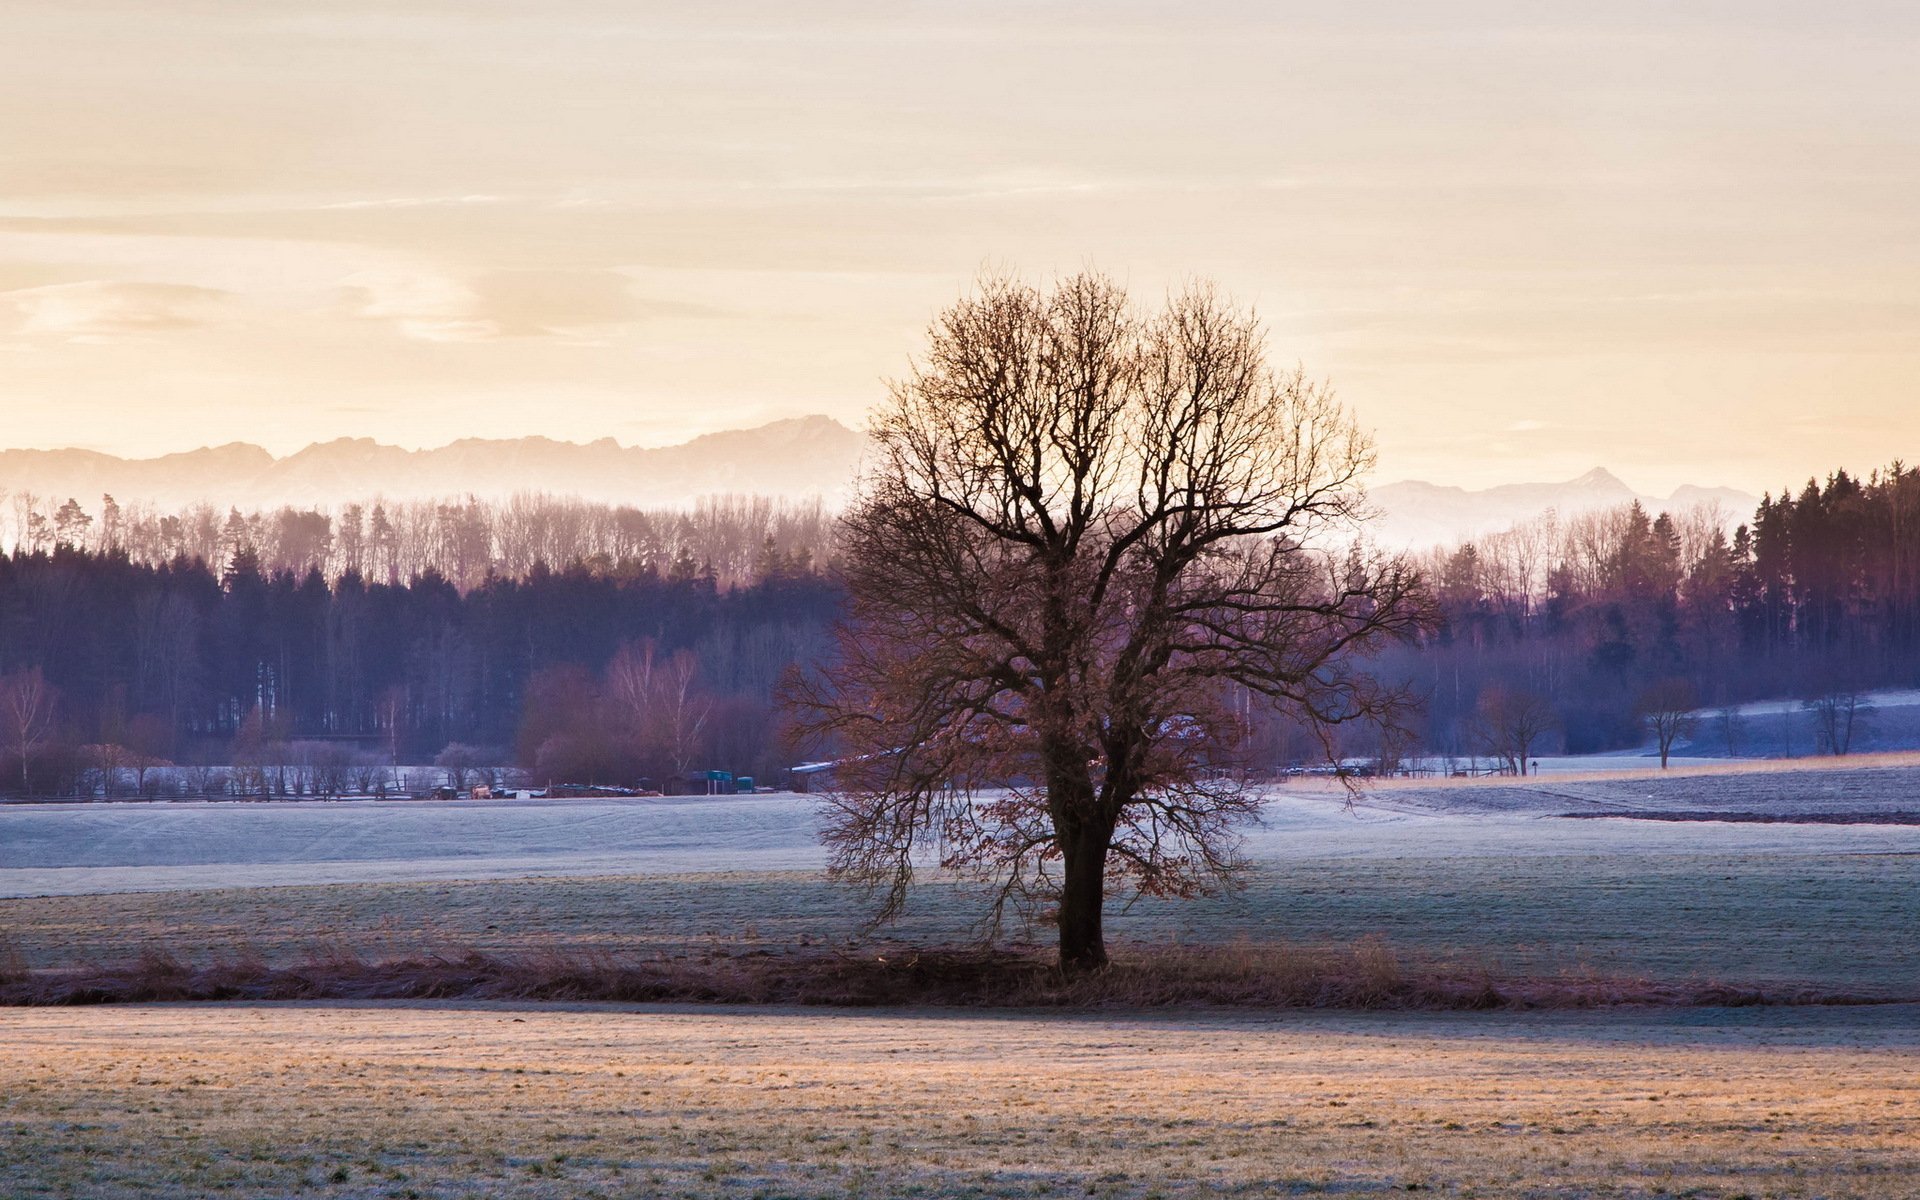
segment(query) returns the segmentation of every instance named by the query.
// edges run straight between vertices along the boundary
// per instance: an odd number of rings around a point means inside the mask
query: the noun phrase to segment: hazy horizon
[[[277,462],[338,443],[368,443],[420,455],[450,449],[470,442],[503,443],[543,439],[559,445],[583,448],[611,442],[623,451],[677,450],[703,439],[730,434],[753,433],[780,425],[821,420],[832,421],[857,434],[861,429],[824,413],[802,413],[754,425],[715,429],[672,442],[623,442],[610,436],[597,439],[563,439],[539,433],[496,437],[466,436],[449,441],[420,444],[387,441],[367,435],[346,434],[302,444],[283,452],[242,437],[215,445],[208,444],[153,453],[121,454],[84,446],[0,446],[0,456],[15,451],[56,454],[65,451],[104,454],[132,465],[241,446],[262,450]],[[1484,484],[1461,485],[1433,479],[1381,476],[1378,472],[1367,480],[1367,486],[1417,484],[1477,492],[1501,487],[1577,483],[1596,475],[1608,476],[1643,496],[1663,495],[1690,487],[1711,490],[1731,487],[1712,480],[1695,478],[1666,489],[1640,488],[1603,462],[1595,462],[1583,470],[1564,476],[1508,479]],[[7,490],[0,486],[0,498],[4,498]],[[1791,487],[1802,481],[1788,481]]]
[[[558,4],[137,2],[21,2],[0,16],[0,129],[10,150],[0,204],[0,446],[89,448],[135,458],[243,440],[279,453],[348,435],[419,449],[474,435],[658,445],[816,411],[854,425],[920,347],[925,323],[985,265],[1047,276],[1091,264],[1123,278],[1148,302],[1190,275],[1210,276],[1265,316],[1275,358],[1331,380],[1381,445],[1376,482],[1411,478],[1467,487],[1573,477],[1597,463],[1655,493],[1689,482],[1760,491],[1920,453],[1920,338],[1919,90],[1910,85],[1920,14],[1895,4],[1614,5],[1598,15],[1573,4],[1100,6],[730,7],[722,12],[575,0]]]

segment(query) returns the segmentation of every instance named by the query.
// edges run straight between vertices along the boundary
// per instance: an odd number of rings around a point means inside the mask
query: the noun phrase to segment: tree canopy
[[[1388,720],[1406,698],[1355,667],[1359,655],[1419,629],[1427,611],[1414,573],[1400,561],[1323,543],[1323,534],[1351,534],[1363,508],[1359,480],[1374,458],[1369,442],[1327,388],[1268,363],[1262,326],[1208,285],[1194,285],[1146,314],[1111,279],[1084,273],[1045,291],[1010,278],[990,278],[935,320],[926,357],[870,416],[875,458],[840,532],[849,608],[835,661],[797,694],[804,729],[832,739],[841,764],[825,833],[838,874],[885,888],[884,916],[900,909],[920,855],[997,884],[994,922],[1009,904],[1057,903],[1062,964],[1082,968],[1105,963],[1102,902],[1114,884],[1162,895],[1189,895],[1220,883],[1236,867],[1237,826],[1257,811],[1230,758],[1243,726],[1234,699],[1260,695],[1322,729],[1357,720]]]

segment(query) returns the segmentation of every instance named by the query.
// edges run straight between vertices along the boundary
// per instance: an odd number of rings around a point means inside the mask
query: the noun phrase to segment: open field
[[[1464,1197],[1901,1197],[1920,1173],[1920,1007],[1621,1009],[1540,1013],[1307,1013],[1296,1010],[811,1010],[466,1003],[0,1008],[0,1196],[117,1197],[163,1194],[337,1197],[1366,1196],[1411,1189]],[[0,808],[0,974],[165,953],[196,961],[241,954],[284,964],[331,953],[393,958],[438,952],[745,961],[828,950],[873,957],[967,938],[978,901],[953,880],[929,879],[899,927],[865,936],[862,897],[824,880],[804,797],[706,801],[553,804],[26,806]],[[1817,985],[1829,994],[1920,996],[1920,828],[1571,820],[1557,812],[1701,809],[1782,813],[1910,808],[1920,767],[1878,761],[1850,771],[1756,771],[1379,788],[1357,803],[1306,788],[1276,798],[1247,843],[1251,866],[1240,893],[1194,903],[1142,902],[1111,915],[1119,955],[1165,946],[1344,946],[1374,936],[1405,955],[1519,974]]]
[[[245,952],[275,963],[340,950],[375,958],[474,950],[505,955],[550,951],[668,957],[964,942],[982,905],[952,880],[928,879],[904,921],[875,937],[863,935],[864,898],[822,878],[809,799],[777,796],[673,801],[440,804],[106,805],[0,807],[0,897],[0,949],[36,969],[120,960],[154,949],[195,961]],[[1572,821],[1553,813],[1712,808],[1753,812],[1896,810],[1919,807],[1920,766],[1880,760],[1849,767],[1377,787],[1350,809],[1339,795],[1301,790],[1277,797],[1247,843],[1251,865],[1240,893],[1194,903],[1144,902],[1112,912],[1110,930],[1118,945],[1342,944],[1377,935],[1402,952],[1541,976],[1572,972],[1743,985],[1809,984],[1852,993],[1920,996],[1920,828],[1893,826]]]
[[[747,797],[544,801],[179,803],[0,805],[0,897],[231,886],[474,879],[547,875],[662,874],[819,869],[824,860],[816,839],[815,799],[790,794]],[[1718,825],[1703,829],[1542,819],[1600,811],[1721,810],[1757,813],[1910,812],[1920,808],[1920,756],[1904,754],[1828,763],[1735,764],[1710,770],[1444,781],[1400,780],[1374,784],[1354,802],[1331,781],[1302,781],[1270,795],[1261,825],[1247,831],[1246,856],[1255,863],[1342,857],[1379,859],[1637,854],[1920,853],[1920,832],[1895,827],[1841,826],[1825,830]]]
[[[1759,815],[1914,812],[1920,809],[1920,753],[1900,752],[1833,758],[1676,763],[1673,770],[1600,770],[1614,759],[1587,759],[1585,771],[1570,770],[1524,778],[1494,777],[1463,780],[1389,779],[1370,786],[1367,805],[1434,814],[1581,814],[1599,811],[1645,812],[1719,810]]]
[[[1796,981],[1871,992],[1920,995],[1920,856],[1854,853],[1613,855],[1296,859],[1259,868],[1240,894],[1195,902],[1143,902],[1111,916],[1112,934],[1120,944],[1340,943],[1375,934],[1405,952],[1484,960],[1509,971],[1551,974],[1575,969],[1672,980],[1703,979],[1749,984]],[[657,956],[771,952],[849,946],[861,929],[863,898],[810,872],[356,884],[0,900],[0,928],[32,967],[121,959],[152,948],[199,961],[245,949],[277,963],[341,947],[373,958],[467,949],[512,954],[551,950]],[[964,941],[980,908],[951,883],[930,883],[904,921],[863,942],[871,948]]]
[[[12,1010],[0,1018],[0,1191],[11,1197],[184,1195],[369,1197],[1376,1196],[1392,1190],[1481,1197],[1908,1197],[1920,1169],[1920,1023],[1911,1009],[1433,1016],[993,1015],[419,1005],[408,1007],[323,1005]]]

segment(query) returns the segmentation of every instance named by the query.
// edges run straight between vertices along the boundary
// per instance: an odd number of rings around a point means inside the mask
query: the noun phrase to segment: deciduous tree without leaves
[[[38,666],[12,673],[0,679],[0,720],[5,722],[9,749],[19,755],[23,795],[31,791],[30,765],[33,755],[47,738],[53,727],[55,700],[54,691]]]
[[[850,611],[833,665],[793,688],[802,732],[831,742],[840,763],[824,829],[835,873],[884,890],[883,918],[904,904],[918,855],[932,851],[942,867],[998,884],[991,922],[1013,904],[1056,903],[1061,965],[1076,970],[1104,964],[1103,905],[1110,886],[1179,897],[1210,889],[1237,866],[1237,824],[1255,815],[1257,799],[1225,765],[1241,726],[1227,700],[1237,685],[1289,708],[1324,734],[1342,722],[1391,719],[1407,698],[1359,669],[1359,655],[1419,628],[1428,613],[1414,574],[1397,559],[1316,548],[1317,535],[1354,529],[1371,445],[1326,389],[1268,365],[1260,325],[1202,285],[1144,316],[1111,280],[1084,274],[1047,291],[995,277],[936,319],[926,360],[870,416],[875,458],[842,528]]]
[[[1478,739],[1489,753],[1505,762],[1513,773],[1523,776],[1528,775],[1528,762],[1534,746],[1543,738],[1560,728],[1560,719],[1549,702],[1534,693],[1510,690],[1496,685],[1483,691],[1476,709],[1474,723]]]
[[[1651,684],[1641,692],[1637,706],[1647,730],[1656,740],[1662,769],[1668,768],[1671,749],[1676,739],[1692,737],[1697,727],[1696,709],[1699,701],[1692,685],[1684,679],[1670,678]]]

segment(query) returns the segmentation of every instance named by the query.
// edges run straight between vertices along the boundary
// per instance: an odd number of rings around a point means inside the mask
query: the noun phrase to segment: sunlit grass
[[[1907,1197],[1920,1170],[1920,1050],[1911,1010],[1738,1011],[1688,1016],[1097,1017],[618,1011],[603,1008],[174,1007],[8,1011],[0,1044],[0,1195],[461,1196],[1045,1196],[1378,1195],[1392,1189],[1491,1197]]]

